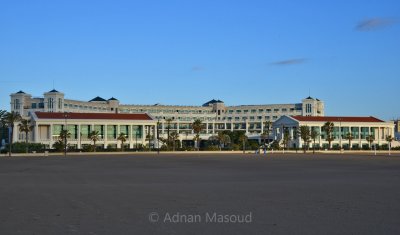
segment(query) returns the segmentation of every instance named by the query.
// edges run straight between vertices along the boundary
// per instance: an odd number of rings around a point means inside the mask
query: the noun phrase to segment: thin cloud
[[[280,61],[273,62],[270,64],[275,65],[281,65],[279,66],[288,65],[292,65],[305,63],[308,60],[305,58],[295,58],[293,59],[284,60]]]
[[[201,71],[205,70],[205,68],[201,66],[193,66],[191,70],[194,71]]]
[[[367,19],[360,22],[356,25],[355,30],[360,31],[369,31],[376,30],[392,25],[396,23],[396,20],[392,19],[384,18],[370,18],[372,19]]]

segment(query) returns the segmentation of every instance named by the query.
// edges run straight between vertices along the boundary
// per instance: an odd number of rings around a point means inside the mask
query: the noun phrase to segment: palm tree
[[[170,136],[172,143],[173,147],[173,151],[175,151],[176,142],[179,138],[179,133],[178,133],[174,131],[174,132],[171,133]]]
[[[196,145],[198,152],[200,148],[199,144],[200,146],[200,141],[201,139],[199,134],[196,134],[193,139],[193,141],[196,143],[197,147]]]
[[[345,136],[345,140],[346,138],[349,142],[349,150],[352,148],[351,143],[351,142],[354,138],[351,132],[348,132]]]
[[[266,143],[266,139],[268,136],[266,131],[263,131],[260,135],[260,137],[263,141],[263,145],[264,147]]]
[[[197,144],[197,147],[199,151],[200,145],[200,135],[199,135],[200,133],[204,128],[201,120],[200,119],[196,119],[192,124],[192,128],[195,134],[196,134],[195,138],[194,138]]]
[[[0,127],[4,127],[6,125],[5,122],[5,114],[8,112],[5,110],[0,110]]]
[[[9,112],[5,114],[4,113],[3,121],[10,129],[9,128],[10,132],[9,149],[9,157],[11,157],[11,155],[13,140],[14,124],[15,122],[19,122],[22,118],[20,114],[16,112],[12,111],[13,112]]]
[[[170,132],[172,119],[171,118],[167,118],[169,119],[166,119],[167,127],[166,125],[167,131],[167,150],[169,150],[170,144]]]
[[[30,125],[30,120],[24,119],[22,119],[20,124],[18,125],[19,127],[19,131],[21,132],[25,132],[26,149],[26,153],[28,153],[28,139],[29,135],[28,137],[29,132],[31,132],[33,128],[34,127]]]
[[[315,152],[315,144],[317,137],[318,139],[319,133],[314,129],[313,129],[310,134],[310,137],[313,141],[313,155]]]
[[[71,137],[71,133],[67,130],[61,130],[59,136],[59,141],[63,144],[64,150],[64,154],[66,157],[67,145],[67,139]]]
[[[266,121],[262,124],[264,124],[264,128],[263,132],[261,136],[263,138],[264,144],[265,146],[266,142],[267,137],[268,138],[271,131],[272,123],[271,121]]]
[[[283,148],[286,149],[287,149],[288,144],[291,139],[291,137],[288,130],[287,129],[284,131],[284,135],[282,140]]]
[[[245,153],[245,144],[248,138],[247,137],[245,133],[243,131],[239,137],[239,141],[242,142],[243,153]]]
[[[93,130],[95,131],[90,132],[88,136],[89,139],[93,141],[93,151],[96,152],[96,143],[100,138],[100,134],[98,130]]]
[[[122,133],[120,133],[117,139],[119,141],[121,141],[121,150],[124,151],[124,143],[126,142],[127,138],[126,139],[126,134]]]
[[[329,145],[328,148],[329,149],[331,149],[331,143],[334,139],[334,137],[332,135],[334,127],[334,123],[332,122],[327,122],[323,125],[322,129],[323,127],[323,129],[326,133],[326,140],[327,140]]]
[[[391,142],[395,139],[390,135],[389,134],[386,138],[386,140],[388,143],[389,151],[389,155],[391,155]]]
[[[366,137],[366,141],[367,140],[369,144],[369,147],[371,150],[372,144],[373,143],[375,139],[374,135],[369,135]]]
[[[305,154],[306,153],[306,149],[310,141],[310,128],[307,126],[300,126],[299,131],[298,129],[299,133],[298,133],[300,137],[303,141],[304,142],[303,146],[303,150]]]
[[[222,132],[218,132],[217,137],[217,141],[218,139],[220,151],[222,150],[222,147],[224,147],[231,142],[230,136]]]
[[[8,112],[5,110],[0,110],[0,128],[2,129],[6,129],[7,124],[6,123],[5,118],[5,114]]]

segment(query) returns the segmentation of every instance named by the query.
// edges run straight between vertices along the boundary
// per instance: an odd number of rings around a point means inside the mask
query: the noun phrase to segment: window
[[[19,99],[15,99],[14,105],[14,109],[20,109],[20,103]]]
[[[258,112],[262,113],[263,111],[263,109],[258,109]]]
[[[62,103],[62,98],[59,98],[58,101],[58,108],[61,109],[62,109],[62,108],[63,104],[62,106],[63,101]]]
[[[277,116],[273,116],[273,120],[276,120],[278,117]]]
[[[48,98],[48,106],[47,104],[48,108],[49,109],[53,109],[53,98]]]
[[[241,113],[241,110],[236,110],[236,113]]]
[[[252,113],[256,113],[256,109],[252,109],[251,112]]]
[[[280,110],[278,109],[274,109],[274,112],[278,112]]]
[[[271,112],[271,109],[266,109],[266,112],[269,113]]]
[[[258,120],[262,120],[262,116],[258,116],[257,118]]]
[[[31,106],[32,109],[36,109],[37,108],[37,104],[36,103],[32,103]]]
[[[282,112],[287,112],[287,110],[288,109],[284,108],[283,107]]]
[[[312,112],[312,108],[311,104],[306,104],[306,113],[311,113]]]

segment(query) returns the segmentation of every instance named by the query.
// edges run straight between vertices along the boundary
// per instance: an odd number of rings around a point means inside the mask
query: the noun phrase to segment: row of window
[[[277,109],[261,109],[241,110],[240,109],[234,110],[227,110],[227,113],[231,114],[235,113],[239,114],[242,113],[246,114],[247,113],[265,113],[263,112],[270,113],[273,111],[275,113],[282,111],[280,112],[294,112],[295,110],[295,108],[289,108],[291,109],[285,108],[280,109],[276,108]]]
[[[233,120],[238,121],[242,120],[244,121],[248,120],[253,121],[257,120],[259,121],[263,120],[263,116],[252,116],[248,117],[228,117],[225,119],[225,117],[224,116],[223,120],[228,120],[229,121]],[[265,120],[277,120],[278,118],[278,116],[265,116]]]
[[[64,107],[66,108],[73,109],[90,110],[107,111],[108,111],[108,109],[104,107],[98,107],[78,105],[70,104],[66,104],[65,102]]]
[[[142,112],[151,113],[156,113],[173,114],[177,113],[182,114],[208,114],[212,113],[212,111],[206,110],[172,110],[154,109],[121,109],[121,113],[144,113]]]

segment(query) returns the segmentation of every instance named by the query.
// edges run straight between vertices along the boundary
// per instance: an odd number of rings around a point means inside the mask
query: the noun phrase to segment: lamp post
[[[67,155],[67,136],[68,132],[67,121],[68,116],[67,112],[64,112],[65,124],[64,142],[64,157],[68,156]]]
[[[82,137],[82,132],[80,132],[79,144],[80,150],[81,152],[82,148],[82,143],[81,145]],[[80,127],[79,126],[79,128],[80,128]]]
[[[342,134],[341,125],[341,121],[342,119],[341,118],[337,119],[339,120],[339,136],[340,134],[339,139],[340,150],[342,150]]]
[[[138,128],[136,128],[135,136],[136,138],[135,137],[136,141],[136,153],[138,150],[138,146],[137,142],[138,136]]]
[[[159,137],[159,128],[160,120],[161,119],[157,118],[157,154],[160,154]]]

